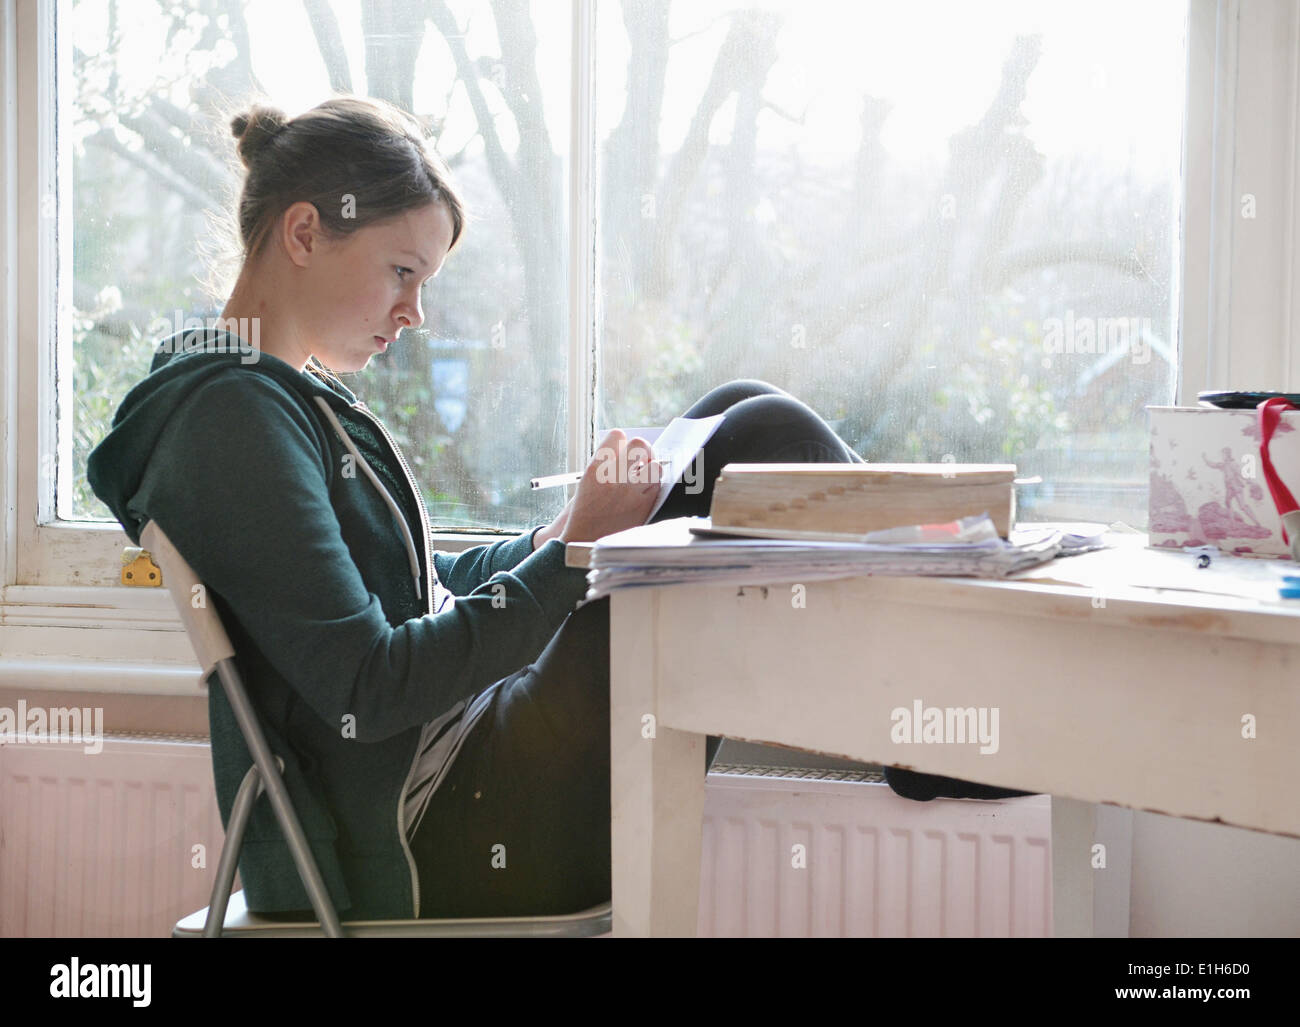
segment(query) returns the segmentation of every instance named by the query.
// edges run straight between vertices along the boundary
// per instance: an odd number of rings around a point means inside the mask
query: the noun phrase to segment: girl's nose
[[[413,303],[405,304],[399,309],[398,320],[406,327],[413,329],[421,328],[424,318],[421,301],[418,292]]]

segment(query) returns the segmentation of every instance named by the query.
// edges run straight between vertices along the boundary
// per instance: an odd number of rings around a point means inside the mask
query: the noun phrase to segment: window
[[[1023,519],[1120,519],[1145,526],[1147,457],[1144,405],[1171,403],[1176,379],[1177,242],[1186,66],[1186,5],[1101,3],[734,3],[597,5],[596,94],[605,173],[600,194],[603,322],[601,353],[605,423],[659,423],[689,405],[708,385],[734,378],[764,378],[806,400],[868,461],[1011,462],[1043,483],[1019,492]]]
[[[65,82],[72,168],[73,352],[70,388],[73,475],[70,495],[59,494],[60,517],[112,519],[85,481],[85,458],[107,431],[114,411],[130,385],[145,375],[159,337],[221,314],[239,263],[218,264],[211,222],[231,210],[242,179],[226,112],[259,94],[294,115],[340,90],[393,101],[437,131],[438,145],[473,213],[467,241],[424,293],[425,324],[360,373],[341,376],[388,424],[422,483],[434,525],[518,530],[554,516],[558,493],[531,491],[529,477],[564,469],[566,457],[567,238],[565,155],[568,147],[570,28],[553,4],[423,3],[283,3],[135,0],[71,0],[72,74]]]
[[[868,460],[1011,460],[1044,483],[1021,494],[1026,517],[1145,520],[1145,404],[1194,398],[1195,388],[1278,381],[1288,365],[1293,310],[1286,273],[1294,236],[1294,70],[1295,12],[1290,4],[1190,0],[1190,5],[713,3],[675,0],[490,3],[478,0],[256,4],[241,0],[0,0],[18,99],[8,126],[11,296],[5,351],[17,385],[4,399],[14,484],[2,484],[16,517],[4,581],[12,586],[112,582],[123,536],[84,485],[85,457],[150,354],[152,327],[218,312],[221,293],[203,294],[208,211],[227,210],[239,175],[219,102],[255,86],[292,114],[341,88],[393,98],[427,120],[477,214],[466,243],[426,295],[427,322],[350,383],[385,418],[417,466],[435,521],[446,530],[513,531],[551,516],[561,497],[525,490],[528,476],[578,465],[604,427],[662,422],[726,377],[764,377],[806,399]],[[1284,217],[1243,224],[1237,199],[1251,186]],[[1277,268],[1256,283],[1245,267]]]
[[[1035,4],[1017,6],[663,3],[597,6],[595,94],[601,143],[598,201],[603,323],[600,427],[664,422],[720,380],[763,377],[809,401],[871,460],[1013,461],[1045,481],[1021,507],[1038,515],[1143,518],[1146,405],[1171,401],[1176,363],[1173,315],[1186,11],[1174,3],[1143,10]],[[109,517],[84,482],[85,456],[104,434],[122,396],[146,371],[155,341],[190,318],[219,315],[230,279],[203,295],[210,218],[226,209],[241,177],[221,107],[261,90],[292,113],[341,88],[394,100],[438,128],[438,143],[480,217],[427,301],[428,323],[351,382],[392,428],[422,479],[435,523],[516,530],[545,518],[555,497],[528,490],[527,477],[565,464],[565,207],[570,28],[552,5],[298,4],[72,0],[70,103],[72,282],[72,494],[57,497],[61,518]]]

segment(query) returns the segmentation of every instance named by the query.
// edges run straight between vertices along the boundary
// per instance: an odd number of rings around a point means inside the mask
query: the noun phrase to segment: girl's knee
[[[729,388],[746,393],[751,396],[757,396],[767,394],[772,395],[789,396],[784,390],[765,381],[756,379],[735,379],[723,385],[723,388]]]
[[[789,395],[777,387],[765,381],[754,379],[735,379],[715,387],[698,400],[688,411],[687,416],[699,417],[708,416],[726,411],[737,404],[756,397]]]
[[[752,418],[761,423],[788,425],[805,422],[811,425],[818,425],[822,423],[818,415],[798,399],[783,393],[781,394],[761,394],[752,396],[737,404],[729,414],[733,421],[740,418]]]
[[[786,395],[759,395],[746,400],[729,410],[725,427],[735,452],[728,457],[732,460],[758,462],[843,462],[853,460],[852,450],[817,413],[796,398]]]

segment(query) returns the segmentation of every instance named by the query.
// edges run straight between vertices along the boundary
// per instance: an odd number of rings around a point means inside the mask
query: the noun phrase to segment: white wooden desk
[[[806,584],[805,606],[794,605],[792,583],[752,586],[684,585],[616,590],[611,597],[611,761],[613,926],[617,936],[691,936],[696,930],[704,789],[703,749],[706,733],[772,743],[1053,795],[1053,895],[1057,935],[1091,933],[1092,829],[1099,802],[1300,837],[1300,603],[1273,606],[1243,599],[1131,588],[1096,591],[1078,587],[958,578],[859,577]],[[999,708],[999,751],[983,755],[975,744],[901,744],[891,741],[891,711],[920,699],[925,706]],[[1243,718],[1253,718],[1255,738],[1243,738]]]

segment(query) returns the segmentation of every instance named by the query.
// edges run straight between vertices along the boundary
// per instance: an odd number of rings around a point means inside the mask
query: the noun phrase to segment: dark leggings
[[[419,872],[422,917],[541,915],[575,912],[610,899],[609,601],[604,599],[582,605],[568,616],[536,661],[500,682],[492,702],[467,737],[445,780],[431,799],[412,845]],[[806,405],[769,383],[740,379],[713,389],[683,415],[701,417],[725,412],[726,417],[703,451],[699,479],[678,482],[653,520],[709,514],[714,480],[724,465],[733,462],[858,462],[862,460]],[[897,794],[927,800],[938,795],[985,798],[1029,794],[888,768],[885,777]],[[710,764],[720,740],[709,736],[704,767]]]

